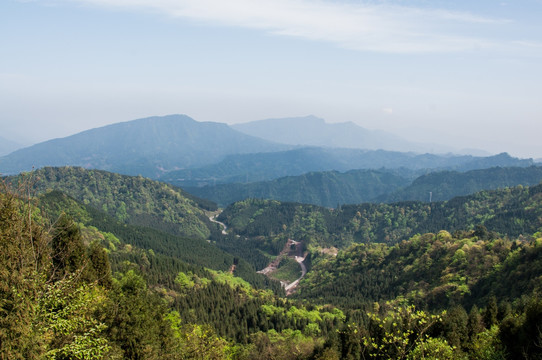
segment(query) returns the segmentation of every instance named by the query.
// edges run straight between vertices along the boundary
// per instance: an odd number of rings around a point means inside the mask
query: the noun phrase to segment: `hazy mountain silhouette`
[[[380,130],[370,130],[357,125],[353,122],[335,123],[326,123],[324,119],[310,115],[303,117],[298,117],[260,120],[246,123],[232,125],[233,128],[246,134],[259,137],[271,141],[294,145],[336,147],[375,150],[381,149],[386,150],[408,152],[412,151],[422,153],[428,152],[433,153],[444,153],[453,152],[452,148],[436,144],[425,144],[412,142],[388,132]]]
[[[14,151],[23,147],[23,145],[0,136],[0,156],[6,155]]]
[[[243,183],[272,180],[280,177],[301,175],[309,172],[330,171],[346,171],[354,169],[406,169],[410,172],[420,172],[418,176],[431,170],[447,170],[466,171],[478,168],[487,168],[497,166],[513,166],[524,167],[533,165],[532,159],[520,159],[512,157],[506,153],[488,157],[477,157],[469,155],[446,155],[420,154],[378,150],[370,150],[335,148],[311,147],[276,152],[249,154],[236,154],[228,156],[218,163],[195,168],[173,171],[164,174],[160,179],[181,187],[212,185],[227,183]]]
[[[67,137],[47,141],[14,152],[0,159],[0,173],[12,174],[46,166],[62,166],[69,165],[100,169],[131,175],[142,175],[155,178],[164,171],[216,163],[229,154],[241,154],[283,150],[289,147],[250,136],[239,132],[222,123],[206,122],[198,122],[185,115],[171,115],[161,117],[152,117],[119,123],[89,130]]]

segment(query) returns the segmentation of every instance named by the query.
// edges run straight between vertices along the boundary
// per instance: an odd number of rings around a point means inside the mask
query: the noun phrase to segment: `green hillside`
[[[422,308],[443,309],[460,304],[469,309],[474,303],[481,307],[493,296],[503,301],[513,301],[525,294],[542,290],[540,279],[542,272],[542,233],[520,240],[500,239],[481,227],[469,232],[458,232],[453,235],[446,231],[418,235],[394,245],[372,243],[368,244],[356,244],[339,252],[336,258],[317,251],[313,251],[311,271],[301,283],[297,297],[321,303],[330,303],[354,308],[383,301],[406,301]]]
[[[373,204],[369,203],[341,206],[337,209],[329,209],[316,206],[267,200],[249,199],[229,205],[218,218],[224,222],[235,232],[243,236],[256,237],[261,235],[268,236],[285,236],[327,246],[343,247],[355,243],[378,242],[392,244],[405,240],[416,234],[444,230],[452,232],[459,230],[472,230],[479,224],[503,236],[516,237],[522,235],[529,236],[542,229],[542,184],[531,187],[518,187],[489,191],[483,191],[469,196],[457,197],[448,201],[428,203],[416,202],[406,202],[387,204]]]
[[[497,167],[460,172],[456,171],[437,171],[422,175],[411,181],[420,171],[410,171],[406,169],[388,170],[351,170],[343,173],[335,171],[327,172],[313,172],[297,176],[291,176],[262,182],[223,184],[199,187],[185,187],[186,190],[200,197],[212,200],[222,206],[226,206],[236,201],[252,198],[269,199],[318,205],[326,207],[335,207],[339,204],[357,204],[365,202],[434,201],[449,200],[453,197],[472,194],[479,191],[510,187],[520,185],[529,186],[539,184],[542,180],[542,167],[531,166],[529,167]]]
[[[206,209],[213,210],[216,205],[196,198],[179,189],[167,184],[140,177],[126,176],[99,170],[87,170],[82,168],[72,167],[53,168],[47,167],[15,179],[23,179],[26,175],[37,193],[44,193],[51,190],[59,190],[76,199],[95,208],[103,211],[121,221],[126,223],[152,227],[170,234],[205,239],[210,235],[210,228],[216,227],[209,222],[205,213]]]
[[[380,202],[417,201],[429,201],[431,196],[432,201],[439,201],[448,200],[456,196],[469,195],[482,190],[492,190],[500,188],[511,187],[519,185],[530,186],[539,184],[542,180],[542,167],[538,166],[531,166],[529,167],[494,167],[487,169],[480,169],[464,172],[450,171],[434,172],[423,175],[414,180],[410,185],[402,189],[395,191],[390,191],[388,194],[376,197],[376,200]]]

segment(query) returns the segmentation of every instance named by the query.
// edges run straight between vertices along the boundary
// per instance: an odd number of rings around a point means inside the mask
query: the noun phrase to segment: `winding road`
[[[302,270],[301,276],[293,282],[285,286],[286,295],[289,295],[293,293],[298,285],[301,279],[306,275],[307,271],[305,264],[302,262],[306,259],[303,257],[295,256],[295,259],[299,264]]]
[[[211,222],[216,223],[222,226],[222,233],[223,235],[227,235],[227,226],[223,223],[215,219],[219,214],[220,213],[213,215],[209,217],[209,219]]]
[[[275,271],[276,271],[281,260],[283,256],[288,256],[295,259],[301,267],[301,276],[297,279],[289,284],[285,282],[281,281],[285,289],[287,296],[293,293],[298,285],[301,279],[306,275],[307,271],[305,264],[302,262],[305,260],[306,254],[302,254],[301,251],[302,247],[297,246],[302,243],[292,240],[293,239],[288,239],[288,241],[285,245],[283,249],[277,257],[265,268],[257,272],[269,276]],[[291,245],[296,245],[296,252],[297,254],[293,256],[288,254],[290,251]]]

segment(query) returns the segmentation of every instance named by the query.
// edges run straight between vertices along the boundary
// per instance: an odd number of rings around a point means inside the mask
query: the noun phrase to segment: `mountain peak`
[[[411,151],[426,152],[428,147],[423,145],[409,142],[393,134],[378,130],[370,130],[362,127],[353,122],[328,123],[323,119],[313,115],[299,117],[261,120],[247,123],[232,125],[233,128],[246,134],[259,137],[267,140],[292,145],[336,147],[351,148],[373,150]]]
[[[157,177],[163,171],[199,166],[216,162],[228,155],[283,150],[287,147],[241,133],[223,123],[207,122],[199,122],[186,115],[169,115],[165,116],[156,116],[118,123],[88,130],[63,138],[51,140],[22,149],[0,159],[0,173],[11,174],[45,166],[60,166],[69,165],[106,170],[132,175],[140,174],[151,177]]]

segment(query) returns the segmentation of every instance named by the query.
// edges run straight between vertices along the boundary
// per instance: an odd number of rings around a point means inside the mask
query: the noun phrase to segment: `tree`
[[[48,244],[51,238],[37,220],[39,215],[28,198],[21,196],[25,193],[19,189],[13,192],[3,181],[0,185],[0,359],[35,359],[43,352],[41,338],[39,334],[40,329],[36,325],[38,300],[44,285],[45,273],[49,265],[49,257]]]
[[[60,279],[64,277],[69,273],[72,273],[81,268],[87,265],[87,261],[85,252],[85,248],[83,243],[80,229],[67,215],[62,214],[56,223],[54,227],[51,246],[52,248],[52,270],[54,279]],[[80,274],[87,275],[82,273]]]

